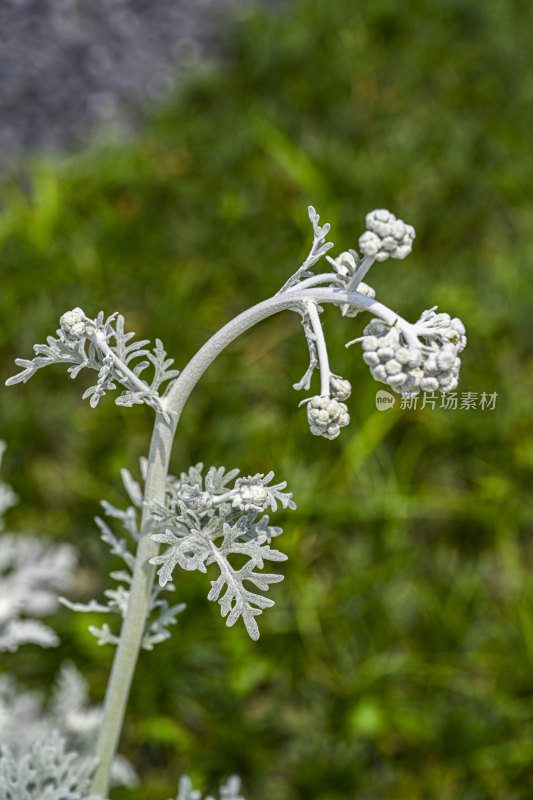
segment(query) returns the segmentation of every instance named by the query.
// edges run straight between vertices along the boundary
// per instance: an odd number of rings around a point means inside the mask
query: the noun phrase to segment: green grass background
[[[253,644],[239,625],[227,630],[215,604],[207,603],[207,576],[186,573],[178,579],[178,596],[189,604],[171,640],[140,656],[121,746],[143,776],[142,790],[115,789],[115,800],[163,800],[175,794],[178,775],[186,771],[204,791],[232,772],[242,774],[247,800],[531,800],[533,780],[532,394],[533,126],[533,5],[524,1],[297,0],[283,14],[247,14],[230,36],[225,69],[200,72],[132,139],[118,143],[99,141],[80,154],[13,168],[3,184],[0,223],[0,372],[3,380],[13,373],[12,361],[55,330],[60,313],[79,304],[90,315],[118,310],[142,338],[160,337],[181,368],[208,336],[241,310],[275,292],[306,255],[311,240],[306,208],[310,202],[331,225],[337,252],[356,246],[368,209],[388,207],[418,229],[413,254],[405,261],[376,265],[369,278],[380,299],[411,320],[434,304],[466,321],[470,341],[464,353],[460,391],[499,393],[495,410],[375,411],[375,384],[355,347],[345,351],[344,342],[360,334],[363,323],[326,309],[325,326],[334,370],[352,381],[351,424],[333,443],[312,437],[292,386],[306,368],[307,349],[297,317],[287,313],[263,323],[228,349],[202,380],[184,412],[173,458],[174,472],[198,461],[241,468],[243,475],[272,469],[293,489],[299,510],[282,517],[285,582],[270,589],[277,605],[260,618],[261,640]],[[71,541],[80,549],[79,600],[107,588],[109,561],[92,522],[100,497],[124,503],[118,472],[147,451],[153,415],[148,408],[119,409],[107,397],[95,411],[80,399],[85,379],[70,382],[60,367],[41,372],[29,385],[2,390],[0,436],[9,442],[2,478],[12,483],[23,502],[9,513],[11,528],[30,528],[58,541]],[[98,648],[86,630],[87,618],[62,611],[54,620],[63,640],[59,650],[42,651],[29,645],[2,661],[26,686],[49,686],[61,660],[72,657],[90,682],[92,700],[101,701],[112,656],[111,647]]]

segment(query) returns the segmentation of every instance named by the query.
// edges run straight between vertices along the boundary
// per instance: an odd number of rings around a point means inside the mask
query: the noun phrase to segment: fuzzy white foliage
[[[16,757],[8,746],[0,745],[0,800],[101,800],[100,796],[89,794],[91,782],[96,763],[93,758],[84,757],[74,752],[67,752],[65,743],[55,731],[47,738],[36,742],[28,753],[20,757]]]
[[[4,530],[4,521],[3,516],[6,510],[17,503],[18,499],[11,487],[0,481],[0,532]],[[0,466],[1,464],[3,455],[6,448],[5,442],[0,439]]]
[[[268,590],[270,584],[280,582],[283,575],[260,573],[265,561],[283,561],[287,558],[283,553],[270,547],[272,537],[281,534],[281,529],[270,526],[267,515],[257,521],[257,513],[268,508],[276,510],[278,501],[285,508],[296,508],[291,493],[283,492],[286,482],[268,486],[275,473],[260,474],[236,479],[232,488],[227,486],[238,475],[238,470],[211,467],[203,478],[203,464],[197,464],[178,479],[170,477],[167,483],[167,506],[156,503],[151,505],[153,515],[164,531],[152,534],[154,541],[168,546],[166,552],[151,559],[151,563],[159,567],[158,573],[160,585],[165,586],[178,566],[187,571],[196,570],[206,573],[211,564],[218,569],[219,577],[212,581],[208,599],[219,603],[227,625],[231,626],[241,617],[251,638],[255,640],[259,639],[259,630],[255,618],[266,608],[275,605],[273,601],[244,586],[245,581],[263,591]],[[233,557],[246,561],[239,568],[232,563]]]
[[[107,544],[111,553],[124,561],[126,569],[111,571],[110,576],[119,583],[115,588],[104,590],[105,603],[92,599],[87,603],[77,603],[61,597],[60,602],[71,610],[88,613],[93,612],[117,614],[123,619],[126,613],[129,595],[129,589],[135,564],[135,556],[129,549],[129,544],[126,539],[117,537],[106,521],[97,516],[96,523],[100,530],[102,540]],[[154,646],[170,637],[169,626],[175,624],[177,616],[186,608],[182,602],[171,606],[161,595],[163,587],[156,585],[152,589],[149,606],[149,611],[141,647],[147,650],[152,650]],[[119,520],[133,542],[137,542],[140,536],[138,515],[142,506],[143,493],[141,486],[126,469],[121,469],[121,477],[126,491],[132,504],[125,509],[120,509],[104,500],[102,506],[107,517]],[[88,629],[101,645],[109,644],[117,645],[120,639],[105,622],[99,627],[91,624]],[[174,585],[168,581],[164,587],[166,593],[175,591]]]
[[[32,643],[45,647],[58,645],[58,637],[52,629],[34,618],[44,616],[55,611],[58,606],[57,592],[69,587],[72,582],[74,566],[76,561],[74,549],[67,545],[50,545],[32,536],[3,533],[0,537],[0,651],[16,651],[21,644]],[[16,497],[8,486],[0,483],[0,531],[4,531],[4,522],[1,514],[16,502]],[[0,441],[0,460],[6,446]]]
[[[57,734],[68,750],[88,757],[93,751],[102,716],[102,707],[90,703],[86,682],[73,663],[64,663],[61,668],[49,703],[39,691],[23,691],[11,676],[0,675],[0,745],[9,750],[13,758],[20,762],[40,742],[51,741]],[[137,777],[130,763],[123,756],[117,756],[113,763],[111,777],[113,785],[137,786]]]
[[[90,398],[90,406],[95,407],[106,392],[116,390],[118,383],[125,389],[115,400],[116,405],[127,406],[145,403],[165,414],[159,398],[159,391],[162,384],[177,377],[179,370],[171,369],[174,359],[168,358],[161,341],[157,338],[154,350],[147,349],[148,340],[130,342],[135,334],[124,330],[124,317],[115,312],[106,319],[101,311],[95,319],[88,318],[81,308],[76,308],[62,315],[56,337],[47,336],[47,343],[34,345],[35,356],[32,360],[18,358],[14,362],[23,370],[5,381],[7,386],[26,381],[42,367],[58,363],[68,364],[68,373],[73,380],[85,367],[98,372],[97,383],[84,391],[83,398]],[[144,380],[145,370],[150,367],[154,370],[150,381]]]

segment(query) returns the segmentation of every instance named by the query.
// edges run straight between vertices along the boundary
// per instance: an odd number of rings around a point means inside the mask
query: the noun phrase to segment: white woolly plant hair
[[[105,319],[103,312],[91,319],[78,307],[62,315],[57,335],[36,346],[33,360],[16,359],[22,371],[7,381],[8,385],[28,380],[40,367],[55,363],[66,363],[72,379],[85,367],[98,371],[97,382],[84,393],[94,408],[105,393],[123,387],[115,402],[126,407],[144,402],[155,410],[155,421],[148,458],[142,460],[144,491],[125,469],[122,478],[133,505],[123,512],[104,502],[104,512],[120,519],[137,544],[134,556],[104,521],[98,520],[103,538],[128,568],[111,576],[125,584],[107,592],[106,606],[92,601],[86,606],[64,602],[76,609],[119,613],[123,620],[119,636],[112,633],[107,625],[93,631],[101,643],[117,644],[96,751],[98,767],[90,790],[96,795],[107,796],[110,769],[117,746],[134,669],[141,646],[149,649],[170,635],[165,627],[174,622],[183,605],[170,606],[158,596],[162,589],[174,589],[171,579],[174,568],[205,570],[211,563],[220,572],[218,579],[213,581],[207,598],[218,601],[228,626],[241,618],[252,638],[260,636],[255,618],[274,601],[244,587],[244,581],[264,591],[283,576],[261,573],[264,560],[281,561],[287,557],[270,547],[271,539],[281,533],[262,512],[278,506],[295,508],[291,493],[283,492],[286,483],[272,484],[273,472],[236,479],[237,472],[211,467],[204,477],[201,464],[175,478],[167,474],[172,445],[183,406],[202,375],[224,348],[260,321],[286,308],[301,315],[310,355],[309,368],[295,388],[309,390],[314,369],[320,370],[320,392],[304,400],[311,433],[333,440],[350,420],[345,402],[352,391],[348,381],[332,372],[320,318],[321,306],[330,303],[340,308],[343,316],[352,317],[365,310],[375,315],[360,337],[364,359],[375,378],[399,393],[413,395],[421,391],[449,391],[456,388],[460,363],[458,354],[467,342],[461,321],[429,308],[413,325],[376,299],[374,289],[362,282],[374,262],[409,255],[416,231],[383,208],[366,216],[366,229],[358,241],[361,254],[351,249],[334,259],[325,255],[333,245],[326,240],[330,225],[320,226],[318,213],[308,207],[314,233],[312,248],[303,264],[273,296],[244,311],[214,334],[180,372],[174,369],[159,339],[154,350],[147,349],[147,341],[131,342],[134,334],[124,332],[124,318],[116,313]],[[241,569],[232,568],[230,557],[236,553],[249,559]],[[332,270],[321,271],[315,267],[324,255]],[[153,586],[158,565],[159,586]],[[151,366],[152,379],[144,377]],[[161,543],[169,547],[160,555]],[[140,527],[135,519],[141,513]]]

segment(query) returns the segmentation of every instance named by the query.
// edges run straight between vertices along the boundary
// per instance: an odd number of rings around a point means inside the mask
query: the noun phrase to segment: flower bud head
[[[366,223],[367,229],[359,239],[359,245],[363,254],[378,261],[383,261],[390,257],[403,260],[411,251],[412,243],[416,235],[413,227],[396,218],[394,214],[385,209],[378,209],[366,214]]]
[[[329,439],[335,438],[339,435],[340,429],[348,424],[350,419],[346,405],[335,398],[331,398],[324,396],[316,396],[311,399],[307,406],[308,421],[309,421],[311,433],[315,435],[319,435]]]

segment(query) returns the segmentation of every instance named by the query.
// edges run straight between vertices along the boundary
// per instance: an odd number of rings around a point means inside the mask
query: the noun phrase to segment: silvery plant
[[[149,650],[171,636],[171,629],[185,605],[172,599],[185,571],[197,570],[209,576],[208,600],[217,602],[228,627],[241,622],[253,640],[259,639],[258,616],[275,603],[265,593],[284,576],[265,570],[265,564],[287,559],[274,543],[283,531],[269,520],[278,507],[295,509],[291,491],[269,471],[241,477],[238,470],[197,464],[175,476],[168,473],[172,445],[184,405],[207,368],[232,341],[262,320],[285,309],[299,313],[309,351],[309,367],[294,388],[308,394],[303,402],[311,434],[334,440],[349,423],[350,381],[332,371],[321,319],[324,304],[336,305],[344,317],[355,317],[365,311],[372,315],[361,335],[347,343],[358,343],[373,378],[403,395],[456,389],[466,336],[462,321],[434,308],[425,310],[413,324],[377,300],[374,289],[364,281],[373,263],[405,258],[411,251],[416,230],[383,208],[369,213],[356,249],[330,257],[329,224],[319,225],[319,215],[309,207],[314,239],[306,260],[274,295],[241,313],[212,336],[180,372],[160,342],[136,341],[119,313],[90,315],[79,307],[62,313],[56,335],[34,346],[35,357],[15,360],[21,371],[6,382],[10,385],[25,382],[44,366],[63,363],[74,380],[83,370],[96,372],[96,382],[82,394],[94,408],[106,394],[114,394],[116,405],[146,404],[153,410],[155,419],[149,454],[140,461],[140,482],[125,468],[121,474],[128,501],[124,510],[102,501],[103,515],[96,520],[103,542],[123,561],[123,568],[110,574],[114,585],[104,592],[105,599],[81,604],[61,597],[61,603],[78,612],[103,612],[111,622],[89,628],[100,643],[117,647],[103,709],[89,707],[83,678],[72,664],[62,665],[50,707],[4,679],[2,713],[17,721],[0,747],[0,800],[67,800],[107,798],[113,781],[134,781],[133,768],[116,754],[132,678],[140,649]],[[65,590],[74,569],[74,553],[69,547],[44,548],[37,540],[3,536],[0,548],[0,646],[10,650],[29,640],[47,646],[55,644],[54,633],[32,617],[52,609],[54,591]],[[239,779],[234,775],[220,788],[220,800],[242,800]],[[176,800],[202,800],[187,777],[181,777]],[[315,369],[319,376],[319,388],[310,390]],[[7,493],[4,506],[14,499]]]

